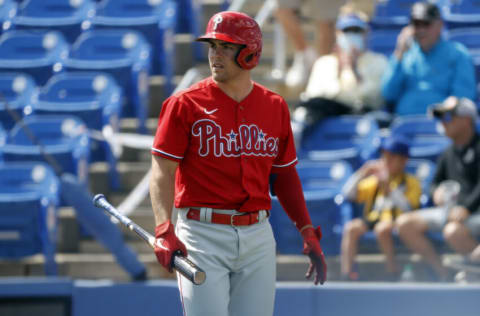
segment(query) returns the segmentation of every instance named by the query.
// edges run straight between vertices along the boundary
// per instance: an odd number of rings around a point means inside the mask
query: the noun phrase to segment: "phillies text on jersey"
[[[250,211],[270,208],[269,185],[269,174],[290,166],[294,166],[297,161],[287,105],[280,96],[255,83],[249,95],[240,102],[233,100],[220,89],[211,78],[207,78],[188,89],[171,97],[164,102],[160,116],[152,150],[152,154],[179,162],[175,187],[175,207],[189,207],[196,206]]]

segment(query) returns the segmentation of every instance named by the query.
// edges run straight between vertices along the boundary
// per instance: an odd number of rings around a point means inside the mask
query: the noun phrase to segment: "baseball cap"
[[[368,29],[368,25],[367,21],[363,18],[362,18],[360,14],[353,13],[349,13],[349,14],[340,15],[337,19],[336,25],[336,29],[340,30],[344,30],[344,29],[356,27],[361,29],[366,30]]]
[[[441,119],[445,113],[449,112],[457,116],[470,117],[474,120],[478,117],[477,109],[475,103],[471,100],[467,98],[459,98],[452,96],[450,96],[441,103],[434,104],[430,106],[429,110],[434,117]]]
[[[427,2],[418,2],[414,3],[411,9],[410,16],[410,20],[431,21],[442,18],[441,17],[440,11],[439,9],[435,4]]]
[[[409,144],[408,140],[404,137],[402,136],[397,135],[393,136],[390,136],[384,139],[381,145],[381,149],[392,153],[408,157],[409,155]]]

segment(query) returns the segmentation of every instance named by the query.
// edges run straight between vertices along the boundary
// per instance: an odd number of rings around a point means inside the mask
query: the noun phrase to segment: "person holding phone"
[[[397,39],[396,47],[382,81],[382,94],[391,107],[393,113],[399,115],[426,114],[428,105],[441,102],[449,96],[464,97],[474,100],[476,95],[475,73],[472,59],[466,48],[462,44],[448,40],[442,37],[443,23],[439,9],[435,4],[427,2],[417,2],[411,7],[410,24],[402,29]]]

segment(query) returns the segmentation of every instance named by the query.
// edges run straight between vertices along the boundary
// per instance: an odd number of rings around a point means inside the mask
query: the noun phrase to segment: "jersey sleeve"
[[[159,118],[156,132],[151,152],[153,155],[157,155],[171,160],[178,161],[182,160],[188,145],[190,128],[188,124],[188,117],[185,104],[175,97],[171,97],[164,102]]]
[[[282,99],[281,105],[283,113],[282,120],[282,125],[284,128],[284,132],[283,136],[279,141],[279,151],[277,156],[272,166],[272,173],[276,173],[280,172],[285,168],[292,167],[296,165],[298,161],[295,147],[293,134],[290,121],[290,117],[287,104]]]

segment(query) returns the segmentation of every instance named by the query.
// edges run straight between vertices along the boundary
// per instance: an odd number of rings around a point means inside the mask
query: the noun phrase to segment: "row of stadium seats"
[[[170,0],[105,0],[97,3],[91,0],[25,0],[18,4],[11,0],[4,0],[0,6],[0,21],[3,26],[3,31],[14,29],[23,30],[55,30],[61,32],[71,45],[84,31],[91,29],[132,29],[142,34],[150,45],[153,53],[153,74],[161,74],[171,78],[174,71],[174,33],[190,33],[194,35],[199,35],[199,26],[201,11],[201,7],[191,0],[174,1]]]
[[[83,72],[88,71],[105,72],[111,75],[122,89],[121,112],[121,117],[137,117],[139,125],[139,131],[146,132],[145,123],[148,110],[149,84],[148,77],[150,72],[151,56],[150,48],[141,34],[130,30],[95,30],[82,33],[71,47],[65,41],[61,33],[53,31],[44,32],[14,31],[7,32],[0,36],[0,73],[11,72],[21,72],[30,75],[37,85],[44,86],[53,75],[63,71],[72,72]]]

